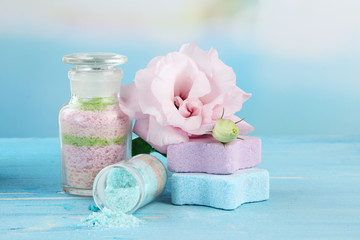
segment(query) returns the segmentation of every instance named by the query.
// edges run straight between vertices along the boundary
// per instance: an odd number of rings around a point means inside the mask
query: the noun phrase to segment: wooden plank
[[[89,214],[88,205],[94,203],[92,199],[78,198],[62,193],[60,186],[59,139],[0,139],[0,228],[0,239],[126,239],[206,239],[360,239],[360,138],[352,137],[327,138],[323,137],[303,137],[299,138],[279,137],[263,137],[263,162],[260,167],[268,169],[271,176],[270,182],[271,188],[269,201],[246,204],[233,211],[227,211],[198,206],[175,206],[170,203],[169,192],[135,213],[136,216],[145,220],[144,224],[134,229],[99,229],[82,225],[80,220]]]

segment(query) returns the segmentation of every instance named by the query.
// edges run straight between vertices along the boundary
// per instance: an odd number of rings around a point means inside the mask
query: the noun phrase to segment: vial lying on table
[[[108,166],[99,172],[94,181],[93,190],[93,197],[96,204],[101,210],[107,208],[116,211],[121,211],[130,214],[155,199],[165,188],[167,181],[167,175],[166,168],[159,159],[151,155],[145,154],[140,154],[128,160],[125,160],[113,165]]]

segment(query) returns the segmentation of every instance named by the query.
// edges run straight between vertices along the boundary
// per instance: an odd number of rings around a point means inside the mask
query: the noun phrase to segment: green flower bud
[[[216,122],[216,123],[212,132],[212,136],[219,141],[223,143],[227,143],[232,141],[236,139],[237,138],[239,134],[239,130],[237,126],[233,121],[226,119],[218,119]]]

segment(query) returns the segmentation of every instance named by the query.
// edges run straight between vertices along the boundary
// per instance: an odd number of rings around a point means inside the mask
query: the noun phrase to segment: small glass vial
[[[59,122],[61,153],[62,189],[67,193],[75,195],[86,196],[92,196],[93,181],[98,172],[105,167],[130,157],[131,151],[131,132],[132,122],[121,110],[119,105],[120,99],[120,84],[123,74],[121,68],[114,67],[126,62],[127,58],[123,55],[103,53],[84,53],[67,55],[62,58],[64,63],[75,65],[75,68],[70,69],[68,73],[71,86],[71,98],[69,102],[62,107],[59,113]]]
[[[116,211],[121,211],[125,213],[130,214],[155,199],[165,188],[167,181],[167,174],[166,169],[160,160],[153,156],[148,154],[141,154],[132,158],[104,168],[95,178],[93,189],[93,197],[96,204],[101,210],[107,208]]]

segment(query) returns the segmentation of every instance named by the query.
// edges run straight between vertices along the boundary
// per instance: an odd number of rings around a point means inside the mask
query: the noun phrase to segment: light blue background
[[[276,16],[294,8],[285,5],[283,10],[272,16],[266,1],[249,4],[249,1],[241,1],[237,12],[216,10],[204,16],[195,12],[183,25],[154,9],[149,9],[146,16],[139,15],[129,2],[121,4],[131,12],[126,16],[136,16],[139,21],[125,29],[125,22],[119,23],[119,28],[96,26],[85,23],[80,24],[65,14],[54,20],[48,15],[37,16],[36,7],[30,7],[27,11],[24,0],[0,8],[1,21],[0,28],[0,82],[0,137],[54,137],[58,135],[57,117],[59,109],[70,98],[70,89],[67,71],[70,67],[60,61],[63,55],[75,52],[115,52],[128,56],[129,62],[123,65],[124,75],[123,83],[130,83],[139,69],[144,68],[153,57],[172,51],[177,51],[183,43],[196,41],[201,48],[207,50],[212,46],[218,50],[220,59],[233,68],[237,76],[237,85],[253,95],[238,114],[255,127],[254,135],[360,135],[360,64],[359,29],[352,25],[354,19],[341,21],[339,26],[332,26],[322,14],[322,6],[313,6],[297,1],[301,6],[310,11],[313,19],[293,33],[296,34],[302,31],[304,36],[315,34],[314,38],[299,39],[287,34],[287,24],[289,16],[283,16],[283,21],[275,21]],[[56,4],[52,5],[48,3],[49,13],[58,11]],[[85,11],[96,11],[96,5],[93,1]],[[350,4],[340,16],[346,16],[353,13],[345,11],[354,7]],[[149,18],[156,16],[163,19],[148,23]],[[30,13],[25,16],[16,16],[15,11]],[[63,5],[65,12],[73,6],[69,3]],[[101,11],[111,11],[111,3]],[[100,18],[111,19],[110,15],[102,14]],[[183,8],[198,9],[184,3]],[[274,22],[270,27],[264,25],[267,21]],[[292,22],[301,24],[304,20],[300,19]],[[154,2],[163,5],[164,1],[159,0]],[[313,27],[314,20],[319,26]],[[360,20],[356,14],[354,20]],[[187,16],[179,14],[179,18]],[[39,4],[46,2],[38,0]],[[331,36],[340,40],[335,41]]]

